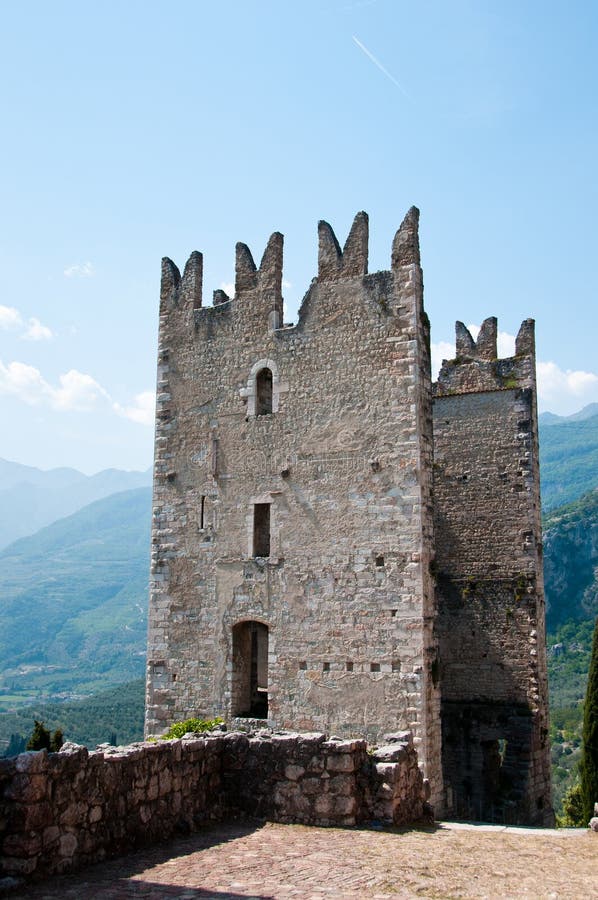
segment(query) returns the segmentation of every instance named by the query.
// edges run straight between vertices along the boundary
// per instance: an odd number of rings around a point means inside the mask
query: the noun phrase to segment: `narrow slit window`
[[[205,529],[205,495],[201,495],[200,512],[200,529],[203,530]]]
[[[273,410],[273,380],[272,371],[268,368],[263,368],[258,373],[256,377],[256,416],[272,414]]]
[[[270,504],[266,503],[254,504],[253,552],[253,557],[270,557]]]

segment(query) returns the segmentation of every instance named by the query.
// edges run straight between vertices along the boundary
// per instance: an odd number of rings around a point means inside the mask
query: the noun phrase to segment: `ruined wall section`
[[[154,501],[154,543],[148,653],[147,733],[160,732],[169,721],[192,714],[233,716],[241,712],[234,695],[238,678],[232,643],[233,626],[251,620],[268,626],[268,720],[279,727],[325,730],[377,739],[384,731],[412,728],[426,769],[439,768],[438,689],[430,678],[436,653],[432,628],[434,596],[430,575],[431,514],[429,474],[431,450],[430,386],[427,320],[423,313],[416,210],[410,210],[394,241],[391,271],[367,275],[367,215],[359,213],[342,252],[329,225],[319,224],[319,272],[304,300],[297,326],[282,326],[282,235],[273,235],[258,269],[244,244],[237,247],[235,299],[216,291],[213,307],[201,308],[201,256],[193,255],[182,278],[168,260],[163,271]],[[252,550],[254,504],[269,504],[271,545],[267,559],[254,558]],[[272,414],[256,415],[256,375],[266,366],[272,373]]]
[[[515,357],[498,360],[496,349],[496,319],[487,319],[483,325],[476,344],[462,324],[457,322],[457,359],[444,363],[434,390],[434,471],[436,570],[439,599],[440,674],[442,695],[443,760],[446,813],[495,820],[547,823],[551,822],[544,594],[543,590],[533,321],[524,322],[518,336]]]

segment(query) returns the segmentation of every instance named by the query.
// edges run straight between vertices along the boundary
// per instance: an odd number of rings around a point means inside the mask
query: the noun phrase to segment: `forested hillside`
[[[539,421],[540,441],[540,457],[542,504],[545,513],[577,499],[585,492],[598,486],[598,408],[596,404],[592,404],[573,416],[561,417],[546,413],[541,416]]]
[[[561,624],[569,620],[580,621],[588,618],[593,619],[598,613],[598,489],[594,489],[574,502],[558,509],[546,516],[544,523],[544,569],[548,628],[552,631]]]
[[[151,493],[149,487],[112,495],[13,544],[0,553],[0,702],[5,710],[30,696],[87,694],[141,676],[144,670],[150,537]]]
[[[557,805],[566,789],[573,783],[580,752],[582,718],[594,623],[598,610],[598,490],[593,490],[575,502],[556,510],[546,518],[544,525],[544,566],[547,607],[548,654],[554,794]]]
[[[32,733],[34,719],[44,722],[46,727],[53,731],[60,728],[67,739],[93,748],[99,743],[126,744],[143,738],[144,679],[138,679],[100,692],[85,700],[73,702],[51,703],[38,702],[14,712],[0,715],[0,754],[10,745],[11,739],[17,752],[23,749],[25,740]]]

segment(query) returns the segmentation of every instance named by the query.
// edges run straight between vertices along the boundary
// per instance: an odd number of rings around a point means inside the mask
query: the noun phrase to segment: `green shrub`
[[[584,817],[583,804],[583,798],[581,785],[578,781],[566,792],[562,800],[562,804],[564,815],[556,817],[558,827],[583,827],[587,822]]]
[[[38,751],[44,749],[53,752],[59,751],[63,744],[63,734],[61,729],[57,729],[52,736],[49,730],[45,728],[43,721],[34,720],[34,728],[25,748],[28,750]]]
[[[209,720],[198,718],[190,718],[184,721],[173,723],[167,731],[161,736],[165,740],[183,737],[186,733],[199,733],[210,732],[224,721],[219,717]]]

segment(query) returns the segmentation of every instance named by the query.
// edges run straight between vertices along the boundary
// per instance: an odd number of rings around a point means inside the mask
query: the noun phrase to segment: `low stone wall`
[[[409,736],[369,753],[366,740],[327,740],[324,734],[287,734],[250,738],[240,733],[232,733],[225,740],[222,777],[225,794],[238,810],[247,814],[279,822],[295,822],[326,826],[349,826],[372,820],[396,824],[418,821],[422,818],[426,786],[418,767],[417,755]]]
[[[81,747],[50,754],[43,750],[0,761],[0,871],[4,876],[41,877],[83,866],[169,837],[176,831],[189,831],[206,822],[244,813],[280,822],[349,826],[370,820],[398,824],[422,819],[428,786],[419,771],[416,751],[407,735],[370,754],[365,741],[327,740],[324,734],[263,734],[255,736],[232,732],[90,752]]]

